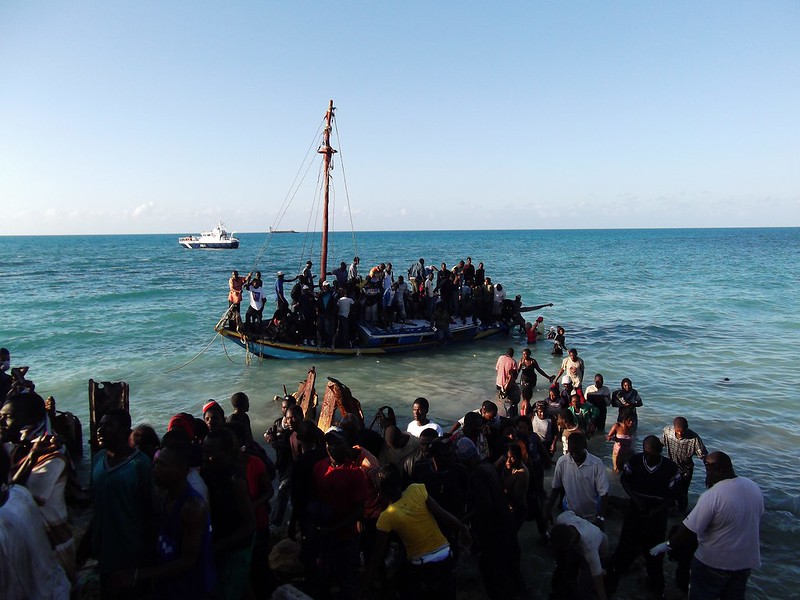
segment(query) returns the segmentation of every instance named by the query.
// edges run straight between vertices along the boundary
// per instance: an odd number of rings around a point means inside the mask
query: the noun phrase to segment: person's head
[[[421,422],[425,420],[429,411],[429,403],[427,399],[423,397],[418,397],[412,405],[412,415],[416,422]]]
[[[167,433],[177,430],[182,431],[187,437],[189,441],[193,440],[196,436],[195,432],[194,417],[188,413],[178,413],[171,418],[168,424]]]
[[[549,396],[549,399],[554,402],[558,400],[559,396],[558,391],[556,387],[551,387],[548,392]]]
[[[238,271],[234,270],[232,273],[231,277],[234,278],[239,278],[239,274]]]
[[[353,260],[353,263],[356,265],[360,264],[360,258],[357,256],[355,256]]]
[[[429,450],[431,445],[439,436],[435,429],[430,427],[421,431],[419,435],[419,441],[420,445],[421,453],[424,458],[429,458]]]
[[[543,318],[542,316],[538,316],[536,319],[537,324],[538,323],[542,323],[544,319]]]
[[[218,472],[227,468],[235,463],[238,451],[234,434],[224,426],[210,430],[203,443],[203,469],[212,472]]]
[[[564,389],[571,389],[572,387],[572,381],[569,375],[564,375],[561,380],[562,386],[563,384]]]
[[[471,265],[472,264],[472,260],[471,257],[467,257],[467,264]]]
[[[310,260],[306,262],[306,267],[308,268],[312,267],[313,263]]]
[[[580,398],[579,394],[575,391],[573,390],[570,395],[570,406],[577,408],[580,406]]]
[[[296,431],[298,440],[303,448],[304,452],[311,450],[319,444],[323,435],[321,431],[313,421],[309,420],[304,420],[299,425]]]
[[[573,361],[577,359],[578,357],[578,352],[576,348],[570,348],[568,352],[569,356]]]
[[[675,436],[679,440],[683,438],[686,433],[688,429],[688,422],[686,418],[680,416],[673,419],[673,425]]]
[[[0,442],[9,442],[18,443],[24,430],[41,422],[46,417],[44,401],[36,392],[31,393],[13,394],[7,398],[0,411]]]
[[[645,437],[642,444],[645,461],[648,465],[653,466],[657,464],[661,459],[663,445],[659,438],[653,435]]]
[[[513,347],[509,347],[505,352],[505,355],[509,357],[513,357],[514,353],[514,351]]]
[[[232,395],[230,400],[231,404],[235,411],[240,412],[247,412],[250,406],[249,399],[246,393],[242,392],[237,392]]]
[[[327,452],[332,463],[337,466],[344,464],[347,460],[352,447],[348,444],[343,430],[337,426],[333,426],[328,429],[324,436],[324,441]]]
[[[294,404],[287,409],[286,416],[286,427],[291,431],[296,431],[300,424],[303,420],[304,416],[302,408],[298,405]]]
[[[203,419],[210,432],[212,430],[220,428],[225,424],[225,416],[224,411],[220,405],[214,400],[209,400],[203,407]]]
[[[618,419],[626,428],[630,429],[635,425],[636,421],[634,410],[630,408],[625,408],[620,410]]]
[[[496,286],[496,290],[498,291],[502,291],[503,289],[503,285],[498,283]]]
[[[564,524],[556,524],[551,528],[549,538],[551,547],[556,556],[560,556],[566,553],[572,548],[576,547],[580,540],[580,534],[575,526]]]
[[[531,356],[531,352],[529,348],[526,348],[522,350],[522,358],[525,359],[530,359]],[[526,326],[530,326],[529,322]]]
[[[296,404],[296,400],[293,395],[286,394],[281,400],[281,410],[282,416],[285,416],[289,407]]]
[[[519,444],[515,442],[511,442],[506,445],[506,458],[505,467],[510,470],[521,467],[523,464],[522,452]]]
[[[560,326],[558,326],[557,329],[557,333],[563,335],[565,334],[565,330],[564,327]]]
[[[604,384],[604,379],[602,374],[598,373],[594,375],[594,381],[595,385],[599,390]]]
[[[183,443],[173,442],[156,452],[154,459],[153,466],[153,477],[154,481],[159,487],[167,490],[174,489],[185,484],[186,478],[188,474],[191,461],[191,445],[187,442]]]
[[[545,402],[538,401],[535,405],[535,410],[536,416],[540,419],[546,418],[547,406]],[[551,393],[555,392],[551,389]]]
[[[0,371],[6,371],[10,369],[10,353],[8,349],[4,348],[0,348]]]
[[[128,445],[128,440],[131,430],[131,419],[129,414],[121,408],[115,408],[107,411],[101,418],[97,426],[97,441],[100,448],[115,452],[119,451]]]
[[[479,434],[483,426],[484,420],[480,414],[473,412],[469,412],[464,417],[463,432],[466,437],[472,438],[476,438]]]
[[[456,458],[470,470],[481,461],[477,447],[473,441],[467,437],[461,437],[456,444]]]
[[[393,463],[379,468],[376,474],[376,480],[378,491],[383,497],[392,502],[397,501],[402,495],[402,479],[400,471]]]
[[[730,456],[725,453],[720,451],[716,451],[709,454],[704,461],[706,470],[705,482],[707,487],[711,487],[720,481],[736,477]]]
[[[562,409],[558,414],[558,423],[560,428],[574,429],[576,425],[576,420],[574,414],[570,411],[566,409]]]
[[[492,401],[487,400],[482,403],[481,409],[480,413],[484,421],[493,421],[497,416],[498,412],[498,408],[497,404]]]
[[[442,271],[446,271],[447,270],[446,263],[442,262],[440,267]]]
[[[130,433],[128,441],[131,448],[135,448],[151,458],[152,460],[161,443],[161,442],[154,428],[148,424],[139,424]]]
[[[628,392],[632,389],[632,381],[628,378],[623,378],[621,382],[621,388],[623,391]]]
[[[516,429],[518,436],[522,439],[527,439],[531,435],[532,431],[532,425],[530,420],[528,416],[521,416],[516,423]]]
[[[567,440],[567,451],[576,464],[582,464],[586,458],[587,450],[586,452],[587,444],[585,436],[581,433],[577,432],[570,435]]]
[[[47,414],[51,416],[51,417],[55,416],[56,412],[56,402],[53,396],[48,396],[44,401],[45,411],[46,409]]]

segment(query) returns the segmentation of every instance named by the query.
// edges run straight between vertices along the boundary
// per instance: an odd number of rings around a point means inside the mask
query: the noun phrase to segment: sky
[[[197,233],[223,220],[231,231],[266,231],[270,226],[303,231],[318,218],[312,211],[315,190],[289,192],[331,98],[337,107],[338,146],[334,218],[344,224],[348,197],[355,230],[502,229],[800,226],[800,1],[551,2],[407,1],[402,2],[202,1],[75,2],[0,0],[0,209],[6,234]]]

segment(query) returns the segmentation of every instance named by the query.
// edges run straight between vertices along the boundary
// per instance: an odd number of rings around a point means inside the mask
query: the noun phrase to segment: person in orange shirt
[[[242,301],[242,291],[244,286],[249,283],[253,273],[249,273],[247,277],[240,277],[238,271],[234,270],[229,280],[229,292],[228,299],[229,305],[228,314],[230,323],[235,326],[237,332],[240,328],[241,322],[240,305]]]

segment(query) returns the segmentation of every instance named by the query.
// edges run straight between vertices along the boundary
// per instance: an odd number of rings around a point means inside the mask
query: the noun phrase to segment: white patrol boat
[[[185,236],[178,239],[179,244],[189,249],[235,249],[239,247],[239,240],[230,233],[225,230],[224,224],[220,221],[210,232],[204,232],[197,236]]]

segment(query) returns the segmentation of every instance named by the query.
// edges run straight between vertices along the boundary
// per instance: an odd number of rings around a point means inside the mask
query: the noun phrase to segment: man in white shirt
[[[350,346],[349,318],[351,309],[355,301],[347,295],[346,289],[342,289],[342,296],[337,300],[338,308],[338,335],[341,347],[349,348]]]
[[[558,459],[552,481],[552,491],[546,514],[551,515],[555,503],[563,499],[564,507],[579,516],[595,523],[600,529],[604,529],[605,515],[609,486],[605,466],[600,458],[588,453],[586,449],[586,437],[581,433],[574,433],[568,437],[568,453]]]
[[[729,456],[723,452],[712,452],[705,459],[707,490],[700,497],[695,507],[669,540],[652,548],[650,554],[656,555],[686,544],[696,535],[698,544],[691,567],[690,600],[700,600],[722,598],[733,600],[744,599],[747,583],[751,570],[760,566],[760,519],[764,512],[763,494],[755,482],[736,475]]]
[[[611,391],[608,387],[604,385],[604,379],[602,374],[598,373],[594,375],[594,383],[585,389],[585,399],[598,409],[598,415],[594,422],[595,426],[598,431],[604,431],[607,417],[607,408],[611,402]]]
[[[443,432],[441,426],[434,422],[430,421],[427,417],[429,410],[429,403],[427,399],[423,397],[419,397],[414,402],[412,406],[412,413],[414,420],[409,423],[407,427],[407,432],[416,437],[419,438],[422,431],[430,428],[435,430],[438,436],[442,436]]]

